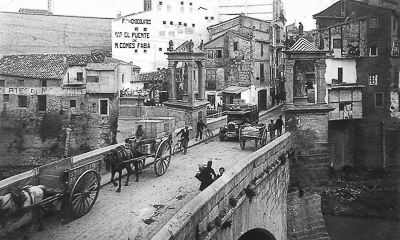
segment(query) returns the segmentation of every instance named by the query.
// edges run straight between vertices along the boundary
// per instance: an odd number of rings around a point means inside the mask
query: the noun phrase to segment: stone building
[[[95,52],[91,54],[47,54],[9,55],[3,56],[0,60],[0,88],[1,94],[0,103],[3,107],[0,111],[1,125],[0,129],[2,138],[0,144],[0,151],[2,155],[2,164],[12,164],[16,165],[29,164],[39,164],[66,156],[70,156],[115,143],[117,126],[118,110],[118,88],[122,78],[130,79],[133,65],[112,59],[99,52]]]
[[[250,94],[251,98],[248,103],[258,104],[260,109],[266,109],[271,106],[270,89],[274,87],[275,82],[270,77],[270,63],[271,23],[241,15],[230,20],[213,25],[208,28],[211,40],[204,44],[204,50],[207,54],[206,65],[206,88],[208,101],[217,103],[218,94],[223,96],[222,103],[233,103],[233,99],[237,98],[241,99],[241,93],[249,88],[248,87],[253,86],[253,92]],[[223,90],[231,86],[238,86],[244,88],[234,88],[240,92],[228,92],[235,95],[226,95]]]
[[[365,3],[353,0],[342,0],[314,16],[320,34],[317,43],[320,49],[331,51],[331,55],[327,60],[327,68],[325,79],[332,87],[332,92],[336,92],[341,89],[347,88],[347,92],[362,92],[362,104],[354,103],[361,100],[359,94],[339,94],[345,101],[335,100],[339,105],[339,109],[334,110],[330,115],[331,120],[329,124],[333,155],[332,163],[338,167],[347,164],[361,166],[384,167],[399,166],[400,153],[398,149],[400,132],[400,121],[398,109],[399,90],[399,69],[400,65],[399,52],[399,13],[392,9],[370,5]],[[340,117],[348,106],[351,111],[362,112],[362,117],[358,116],[358,120],[351,120]]]

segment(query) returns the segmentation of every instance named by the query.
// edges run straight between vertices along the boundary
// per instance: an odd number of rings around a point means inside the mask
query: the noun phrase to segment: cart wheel
[[[70,201],[71,212],[74,218],[78,218],[81,217],[89,212],[93,206],[98,196],[100,188],[100,176],[96,171],[92,170],[88,170],[80,175],[73,187],[71,192],[69,201]]]
[[[145,160],[139,160],[138,162],[137,160],[138,172],[139,173],[141,173],[143,171],[145,163]],[[130,162],[129,164],[131,168],[135,171],[135,167],[133,162]]]
[[[154,170],[156,175],[159,176],[163,175],[167,170],[169,166],[172,152],[171,144],[166,140],[162,141],[157,149],[155,156],[154,163]]]
[[[241,130],[239,130],[239,143],[242,150],[245,149],[245,139],[246,138],[242,137]]]

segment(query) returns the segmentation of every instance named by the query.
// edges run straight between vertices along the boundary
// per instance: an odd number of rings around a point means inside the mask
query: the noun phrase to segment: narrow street
[[[170,167],[164,176],[156,177],[151,165],[145,169],[140,177],[140,182],[136,183],[132,177],[129,186],[123,186],[121,193],[116,193],[116,188],[109,184],[101,188],[98,198],[92,210],[83,217],[62,225],[60,214],[56,214],[45,219],[45,230],[41,232],[33,232],[31,240],[55,239],[59,240],[66,239],[150,239],[174,214],[199,193],[200,182],[194,177],[198,169],[198,164],[206,164],[208,160],[213,160],[213,168],[216,172],[221,166],[228,170],[247,155],[255,151],[254,142],[249,143],[244,150],[240,149],[239,143],[235,141],[228,141],[220,142],[216,136],[210,144],[200,143],[189,148],[186,156],[180,153],[172,157]],[[281,113],[281,107],[264,115],[260,120],[265,123],[266,119],[276,119]],[[196,143],[192,139],[191,144]]]

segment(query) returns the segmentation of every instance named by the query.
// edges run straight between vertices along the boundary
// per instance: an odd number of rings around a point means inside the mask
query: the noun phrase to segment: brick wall
[[[0,25],[3,31],[0,40],[0,54],[15,54],[22,53],[26,54],[33,53],[89,53],[94,49],[107,49],[111,50],[111,18],[80,17],[74,16],[48,15],[39,15],[19,13],[4,12],[0,12]]]

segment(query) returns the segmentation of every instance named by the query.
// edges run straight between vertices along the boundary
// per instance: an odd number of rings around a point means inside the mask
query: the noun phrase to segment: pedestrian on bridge
[[[281,114],[277,120],[276,120],[275,124],[277,131],[277,135],[278,137],[282,135],[282,131],[283,123],[282,116]]]
[[[275,137],[276,124],[275,126],[274,122],[275,121],[271,119],[271,121],[268,126],[268,130],[270,133],[270,141],[273,141]]]
[[[200,174],[201,174],[201,184],[199,190],[202,191],[207,188],[207,187],[213,183],[214,179],[216,179],[217,175],[216,177],[215,171],[212,168],[212,161],[208,161],[207,166],[208,167],[203,168]]]
[[[197,141],[199,139],[199,135],[201,140],[202,139],[203,131],[204,128],[207,128],[206,124],[201,120],[203,119],[200,119],[198,123],[197,121],[197,131],[195,140]]]

